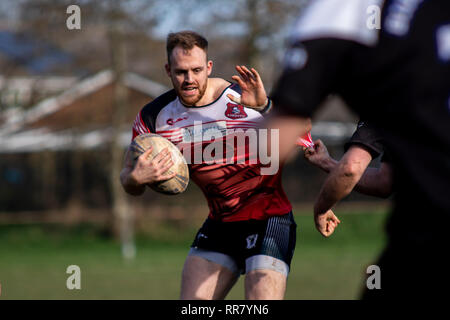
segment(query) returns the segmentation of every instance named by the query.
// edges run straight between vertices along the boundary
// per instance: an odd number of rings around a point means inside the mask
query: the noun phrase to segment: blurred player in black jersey
[[[312,2],[300,18],[290,39],[290,48],[286,54],[284,71],[271,94],[279,114],[269,122],[268,128],[280,128],[280,156],[283,161],[292,149],[297,137],[307,131],[305,119],[312,116],[321,102],[331,93],[339,94],[362,118],[370,121],[383,136],[392,159],[395,186],[394,207],[387,223],[388,243],[378,262],[381,272],[381,289],[366,290],[364,298],[439,298],[441,290],[450,283],[446,265],[442,262],[447,254],[450,243],[445,226],[450,214],[450,0],[411,1],[401,0],[376,1],[372,0],[317,0]],[[368,14],[376,6],[381,8],[380,29],[374,28],[368,21],[373,18]],[[326,215],[328,207],[315,207],[316,215]]]
[[[304,148],[304,156],[310,163],[330,174],[324,183],[316,203],[316,207],[325,206],[332,206],[349,194],[354,189],[359,192],[368,195],[384,198],[386,198],[392,194],[392,166],[390,162],[388,154],[384,151],[384,143],[381,135],[366,121],[360,121],[356,130],[349,141],[344,145],[345,153],[339,162],[330,156],[324,143],[320,139],[313,142],[315,147]],[[340,221],[330,209],[327,215],[318,215],[314,217],[319,232],[326,237],[330,236],[334,231]],[[382,154],[380,166],[377,168],[367,168],[371,161]]]

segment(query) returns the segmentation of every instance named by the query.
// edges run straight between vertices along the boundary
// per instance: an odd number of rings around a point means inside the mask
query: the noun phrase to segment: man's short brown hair
[[[170,65],[170,58],[173,50],[176,46],[180,46],[186,50],[191,50],[195,45],[202,49],[207,53],[208,47],[208,41],[202,36],[195,32],[191,31],[182,31],[175,33],[170,33],[167,37],[166,46],[168,61]]]

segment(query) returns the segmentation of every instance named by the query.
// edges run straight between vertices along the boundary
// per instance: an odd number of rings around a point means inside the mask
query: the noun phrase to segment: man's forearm
[[[320,192],[314,208],[315,213],[323,213],[329,210],[339,201],[348,195],[352,190],[360,177],[343,175],[337,170],[333,170],[329,177],[326,180]]]
[[[145,185],[139,185],[133,177],[130,168],[124,168],[121,173],[120,176],[121,183],[124,189],[127,193],[131,195],[138,196],[144,193],[145,191]]]
[[[330,173],[337,165],[338,163],[339,162],[334,159],[330,157],[329,157],[319,164],[319,166],[320,168],[327,173]]]
[[[339,163],[332,169],[322,188],[315,206],[315,213],[323,213],[329,210],[339,201],[345,197],[351,192],[362,176],[371,160],[371,155],[363,149],[356,147],[351,147],[345,154]]]

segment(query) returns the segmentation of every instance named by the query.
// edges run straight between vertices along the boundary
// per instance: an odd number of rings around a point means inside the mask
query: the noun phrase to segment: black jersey
[[[441,236],[435,229],[436,220],[445,222],[450,216],[450,0],[389,0],[385,1],[367,0],[315,0],[300,18],[290,39],[291,45],[286,55],[284,70],[272,93],[272,98],[278,109],[285,113],[302,116],[311,116],[322,101],[331,93],[339,94],[362,118],[370,121],[383,136],[393,162],[396,186],[395,207],[388,229],[389,236],[401,241],[415,243],[427,238]],[[378,5],[381,9],[380,29],[369,28],[370,17],[368,8]]]

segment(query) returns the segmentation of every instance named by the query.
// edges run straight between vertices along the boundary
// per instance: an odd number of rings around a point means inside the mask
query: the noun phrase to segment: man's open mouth
[[[192,95],[196,93],[197,87],[185,87],[181,89],[185,95]]]

